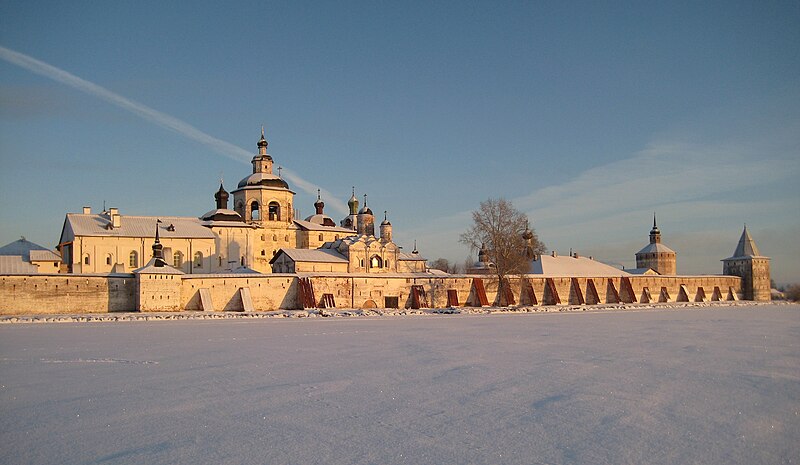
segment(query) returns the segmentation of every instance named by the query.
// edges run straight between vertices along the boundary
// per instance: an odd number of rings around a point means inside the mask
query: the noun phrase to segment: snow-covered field
[[[85,464],[136,463],[276,463],[404,463],[427,464],[450,463],[723,464],[796,463],[800,458],[800,305],[678,308],[555,313],[401,316],[378,318],[286,318],[1,325],[0,335],[0,463]]]

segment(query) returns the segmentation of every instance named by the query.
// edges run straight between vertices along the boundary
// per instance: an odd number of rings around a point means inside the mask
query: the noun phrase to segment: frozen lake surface
[[[0,326],[0,463],[85,464],[249,463],[480,464],[516,463],[523,464],[761,464],[798,463],[800,448],[800,305],[497,315],[311,319],[150,321],[107,323],[18,324]]]

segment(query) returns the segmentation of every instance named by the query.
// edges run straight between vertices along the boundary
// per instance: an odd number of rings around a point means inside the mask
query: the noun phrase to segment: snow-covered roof
[[[241,180],[238,184],[239,189],[245,189],[249,187],[268,188],[283,190],[288,190],[288,185],[285,180],[278,176],[270,173],[258,172],[250,175]]]
[[[306,220],[294,220],[294,223],[301,228],[306,230],[315,231],[322,231],[339,232],[347,234],[352,234],[355,232],[351,229],[345,228],[337,226],[325,226],[321,224],[314,222]],[[311,218],[314,216],[328,216],[326,215],[313,215]]]
[[[120,227],[110,228],[111,220],[109,216],[101,214],[87,214],[67,213],[64,230],[71,229],[74,236],[102,236],[125,237],[154,238],[156,221],[160,219],[159,232],[161,238],[216,238],[215,234],[202,223],[200,219],[192,217],[160,216],[133,216],[125,215],[120,217]],[[62,242],[65,239],[62,232]],[[171,224],[175,228],[170,228]]]
[[[726,260],[755,257],[761,257],[760,253],[754,241],[745,226],[733,256],[724,260]]]
[[[625,269],[624,271],[632,275],[658,275],[659,273],[650,268],[635,268],[633,269]]]
[[[61,257],[58,253],[48,250],[30,250],[30,261],[61,261]]]
[[[636,254],[655,253],[675,253],[673,250],[663,244],[659,243],[650,243],[638,252]]]
[[[403,261],[427,261],[427,259],[423,257],[419,254],[414,254],[402,253],[402,252],[398,254],[398,260]]]
[[[301,249],[285,248],[279,250],[277,254],[271,259],[270,263],[274,263],[281,254],[284,254],[296,262],[310,262],[333,263],[349,263],[349,260],[334,250],[330,249]]]
[[[38,267],[28,262],[23,260],[22,256],[18,255],[0,255],[0,274],[30,274],[38,272]]]
[[[211,220],[234,221],[242,221],[241,215],[233,210],[225,209],[214,209],[200,216],[200,220]]]
[[[132,271],[136,274],[158,274],[177,275],[181,275],[186,274],[181,271],[173,267],[166,264],[163,266],[155,266],[156,258],[154,257],[144,266],[140,268]]]
[[[536,260],[531,262],[530,273],[533,274],[555,277],[592,277],[621,276],[629,276],[629,273],[592,259],[584,257],[560,256],[554,257],[547,255],[542,255]]]

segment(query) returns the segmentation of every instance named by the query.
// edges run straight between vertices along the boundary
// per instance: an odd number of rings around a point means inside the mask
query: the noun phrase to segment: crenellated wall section
[[[442,308],[450,306],[515,305],[591,305],[616,303],[703,302],[743,299],[742,278],[734,276],[683,276],[577,277],[551,277],[531,276],[509,279],[501,289],[496,279],[484,276],[456,275],[449,276],[318,274],[244,274],[174,275],[162,278],[157,275],[37,275],[0,275],[0,314],[93,313],[136,311],[265,311],[319,307],[354,308]]]

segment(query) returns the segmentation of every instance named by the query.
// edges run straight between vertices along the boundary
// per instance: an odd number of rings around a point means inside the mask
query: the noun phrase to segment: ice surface
[[[0,329],[0,463],[114,464],[119,463],[376,463],[665,464],[688,463],[719,464],[797,463],[800,449],[800,305],[714,308],[626,310],[594,312],[346,318],[158,321],[3,325]]]

